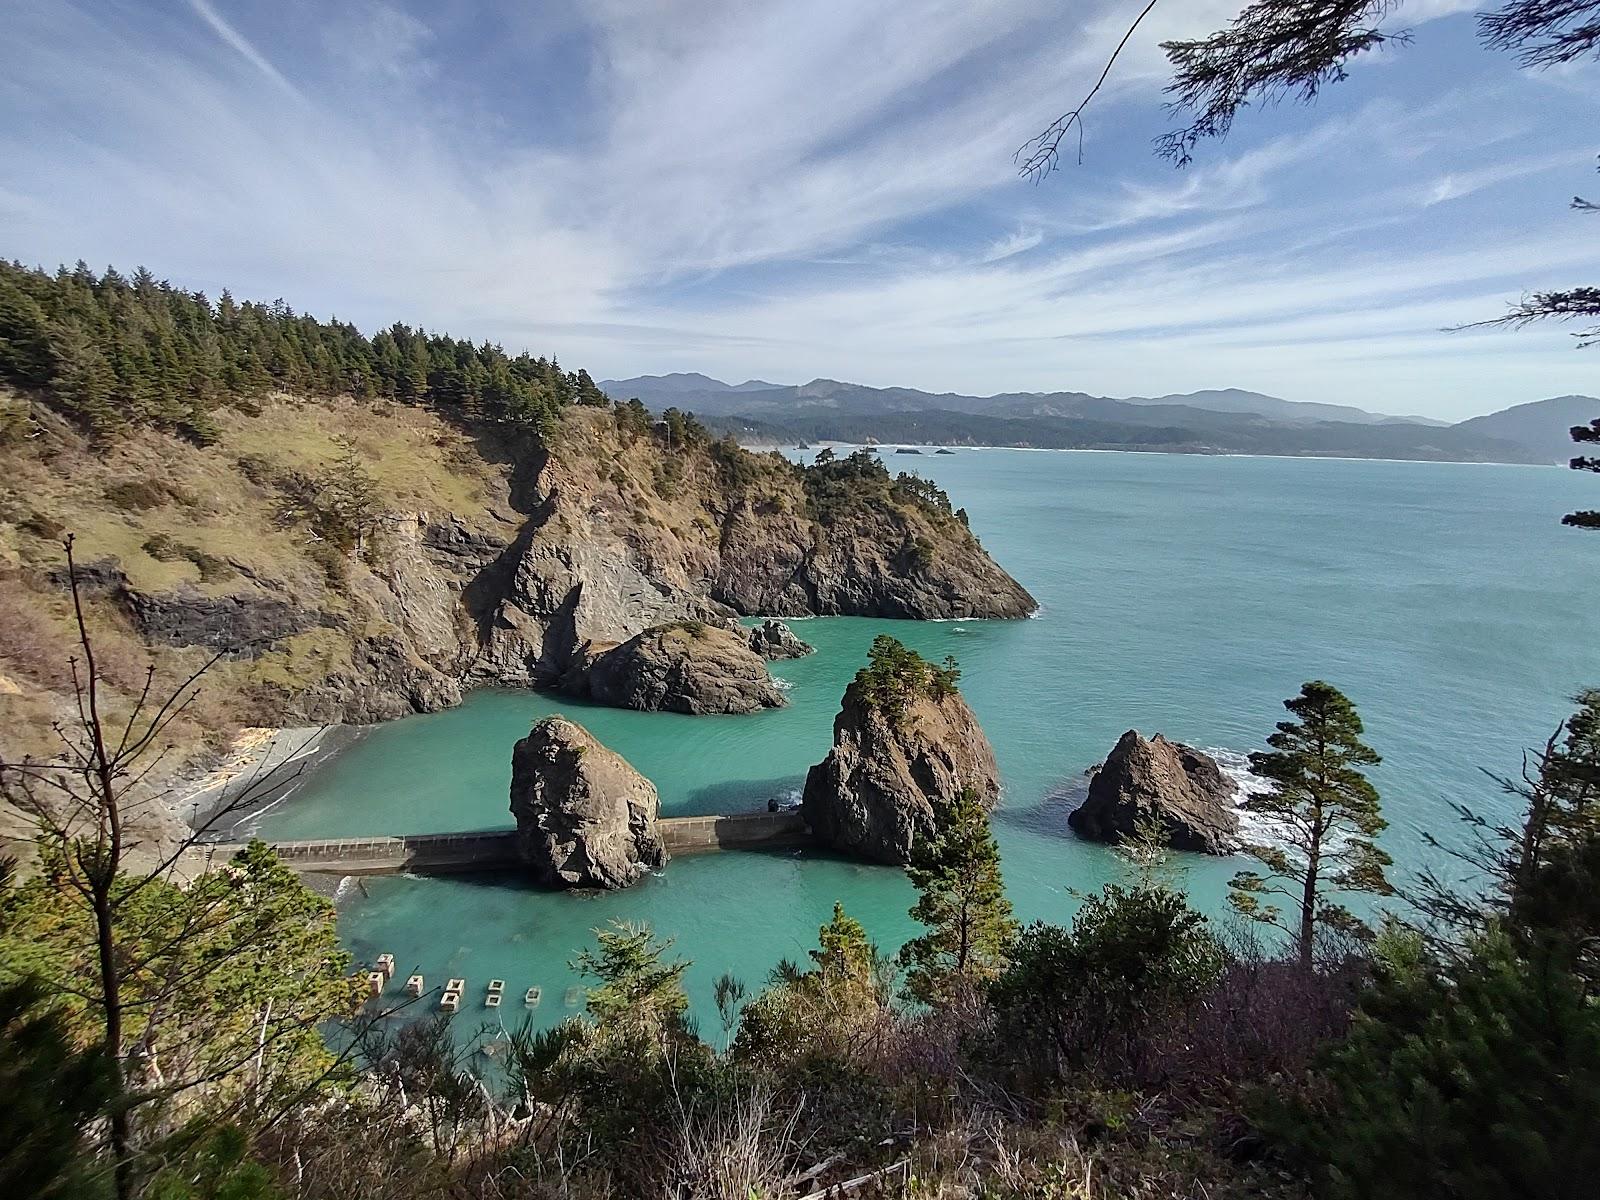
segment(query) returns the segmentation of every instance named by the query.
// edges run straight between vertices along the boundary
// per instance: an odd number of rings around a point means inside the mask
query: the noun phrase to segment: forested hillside
[[[52,403],[101,437],[133,424],[174,431],[204,445],[217,439],[216,408],[240,404],[274,389],[302,395],[389,399],[436,405],[472,416],[525,423],[545,431],[566,404],[606,405],[608,400],[585,371],[566,372],[554,361],[427,332],[398,323],[368,338],[352,324],[298,313],[280,299],[269,304],[236,301],[227,289],[215,301],[157,279],[143,267],[127,277],[111,267],[98,276],[83,262],[52,273],[0,261],[0,382],[47,390]]]

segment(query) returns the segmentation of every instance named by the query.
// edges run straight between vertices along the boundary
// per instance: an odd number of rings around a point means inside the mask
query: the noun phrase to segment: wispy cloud
[[[1445,336],[1438,327],[1483,314],[1486,299],[1600,269],[1563,202],[1562,166],[1583,170],[1593,83],[1519,78],[1476,47],[1459,3],[1413,1],[1393,18],[1427,34],[1389,70],[1361,72],[1315,109],[1256,112],[1187,172],[1151,159],[1148,139],[1162,128],[1160,38],[1204,33],[1226,21],[1239,0],[1170,5],[1132,48],[1092,121],[1086,161],[1036,188],[1015,179],[1011,151],[1081,93],[1122,31],[1126,6],[1102,0],[1064,12],[1024,0],[800,2],[554,0],[537,11],[504,3],[286,0],[270,8],[229,0],[129,7],[39,0],[20,8],[0,45],[0,151],[11,172],[0,192],[1,252],[36,261],[144,262],[192,286],[274,297],[371,325],[399,318],[553,352],[604,375],[691,368],[743,378],[835,376],[945,390],[1056,389],[1151,393],[1225,382],[1293,395],[1446,412],[1581,388],[1587,363],[1558,334]]]
[[[283,91],[298,100],[303,100],[301,93],[244,37],[231,25],[205,0],[188,0],[190,6],[196,14],[218,37]]]

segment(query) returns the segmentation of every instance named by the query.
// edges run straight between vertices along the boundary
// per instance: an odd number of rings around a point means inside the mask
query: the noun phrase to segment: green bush
[[[1288,1100],[1272,1094],[1261,1099],[1261,1124],[1307,1165],[1324,1194],[1344,1200],[1402,1200],[1447,1197],[1457,1200],[1505,1200],[1510,1197],[1573,1200],[1592,1196],[1600,1171],[1600,1012],[1565,953],[1539,949],[1524,959],[1507,938],[1497,934],[1477,944],[1459,961],[1431,961],[1385,970],[1364,1000],[1349,1038],[1327,1052],[1303,1093]]]
[[[851,686],[863,703],[885,713],[891,721],[900,722],[912,702],[920,697],[941,700],[956,693],[961,671],[954,657],[947,657],[942,666],[936,666],[890,635],[877,635],[870,648],[868,664],[857,673]]]
[[[988,989],[1001,1047],[1008,1048],[1025,1072],[1057,1073],[1094,1062],[1116,1070],[1133,1065],[1140,1053],[1142,1036],[1162,1016],[1199,997],[1217,983],[1227,961],[1204,916],[1188,906],[1182,895],[1163,887],[1143,884],[1131,887],[1109,885],[1084,901],[1070,929],[1038,922],[1024,930],[1007,953],[1011,965]]]

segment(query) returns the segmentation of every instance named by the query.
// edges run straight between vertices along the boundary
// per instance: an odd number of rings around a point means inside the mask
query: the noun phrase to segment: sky
[[[1555,394],[1600,391],[1600,349],[1577,352],[1570,328],[1445,332],[1447,327],[1495,316],[1525,292],[1600,281],[1600,224],[1567,204],[1595,184],[1597,67],[1529,72],[1475,42],[1470,2],[1407,0],[1386,24],[1412,32],[1411,44],[1367,58],[1315,105],[1254,108],[1183,171],[1155,157],[1151,140],[1170,127],[1160,40],[1217,29],[1243,0],[1164,0],[1134,37],[1088,115],[1082,156],[1039,184],[1017,177],[1013,151],[1085,93],[1142,2],[984,0],[540,0],[143,0],[0,0],[0,254],[31,264],[141,265],[183,287],[271,301],[375,329],[398,321],[548,355],[600,378],[683,371],[797,384],[815,377],[966,393],[1074,390],[1122,397],[1228,387],[1452,420]]]

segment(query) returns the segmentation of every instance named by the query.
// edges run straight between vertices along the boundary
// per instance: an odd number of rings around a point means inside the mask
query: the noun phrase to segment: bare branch
[[[1068,133],[1076,127],[1078,134],[1077,160],[1081,165],[1083,148],[1083,114],[1107,80],[1117,60],[1137,29],[1154,8],[1159,0],[1150,0],[1126,31],[1108,59],[1097,81],[1077,107],[1059,117],[1037,136],[1025,143],[1013,154],[1020,175],[1038,182],[1059,166],[1060,145]]]

